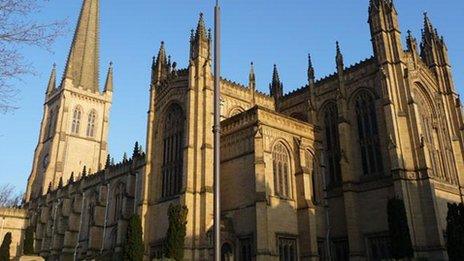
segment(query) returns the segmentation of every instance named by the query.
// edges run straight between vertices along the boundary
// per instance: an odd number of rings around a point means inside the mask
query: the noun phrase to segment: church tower
[[[113,76],[113,70],[111,64],[109,69],[106,84],[102,93],[99,87],[99,0],[84,0],[74,37],[61,83],[56,87],[56,67],[53,67],[45,97],[43,118],[41,123],[38,143],[34,155],[32,170],[28,182],[26,197],[26,202],[45,193],[48,187],[54,188],[58,185],[60,180],[67,182],[73,172],[77,178],[85,166],[90,173],[101,169],[104,165],[107,155],[107,145],[109,116],[112,98],[113,86],[112,82]]]

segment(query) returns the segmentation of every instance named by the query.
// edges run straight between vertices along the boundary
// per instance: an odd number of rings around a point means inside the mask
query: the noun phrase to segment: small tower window
[[[273,161],[274,186],[276,195],[283,198],[290,198],[289,173],[290,164],[290,160],[288,152],[285,146],[280,142],[275,145],[272,153]]]
[[[113,194],[114,202],[113,207],[114,205],[113,214],[113,222],[117,222],[122,216],[123,210],[123,205],[125,189],[125,184],[123,183],[119,183],[121,184],[118,184],[114,191],[114,196]]]
[[[95,111],[91,111],[89,114],[88,118],[87,133],[87,137],[94,137],[95,133],[95,127],[96,117],[96,113]]]
[[[71,131],[74,134],[79,134],[81,118],[82,116],[82,112],[80,108],[75,108],[73,112],[72,128]]]

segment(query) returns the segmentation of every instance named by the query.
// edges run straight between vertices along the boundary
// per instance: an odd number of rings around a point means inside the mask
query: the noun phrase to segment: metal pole
[[[220,217],[221,213],[220,206],[220,36],[220,9],[218,0],[216,0],[215,10],[214,29],[215,36],[214,39],[214,125],[213,129],[214,135],[214,191],[215,189],[214,198],[214,253],[215,257],[214,260],[219,261],[221,260],[221,248],[220,225],[221,218]]]

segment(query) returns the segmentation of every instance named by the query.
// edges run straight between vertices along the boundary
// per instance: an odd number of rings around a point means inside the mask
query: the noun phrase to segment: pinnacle
[[[344,68],[343,56],[341,52],[340,45],[338,41],[336,41],[336,63],[338,68]]]
[[[46,93],[49,94],[53,92],[56,88],[56,65],[54,62],[52,69]]]
[[[273,83],[275,82],[280,83],[280,79],[278,71],[277,66],[278,65],[274,64],[273,75]]]
[[[206,33],[206,29],[204,20],[204,16],[203,13],[200,13],[199,18],[198,24],[197,26],[195,38],[198,39],[202,38],[206,38],[207,34]]]
[[[254,64],[252,61],[250,65],[250,69],[249,80],[251,81],[255,81],[255,75],[254,68]]]
[[[311,85],[311,82],[314,82],[315,75],[314,74],[314,70],[311,58],[311,56],[308,52],[308,83],[309,81]]]
[[[167,59],[166,55],[165,46],[165,42],[163,41],[161,41],[161,43],[157,58],[156,63],[157,65],[161,62],[165,64],[167,62],[166,58]]]

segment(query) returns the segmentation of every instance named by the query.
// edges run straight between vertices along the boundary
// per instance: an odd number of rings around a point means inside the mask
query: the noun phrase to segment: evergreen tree
[[[125,152],[124,151],[122,162],[125,163],[128,161],[127,153]]]
[[[3,241],[0,247],[0,261],[9,261],[10,259],[10,245],[12,241],[12,237],[11,232],[8,232],[4,237]]]
[[[462,203],[458,205],[454,203],[452,204],[448,203],[447,226],[446,230],[447,236],[447,248],[449,259],[450,261],[459,260],[464,260],[464,206]]]
[[[169,221],[169,225],[164,246],[164,254],[167,258],[171,258],[177,261],[183,260],[184,254],[184,247],[186,232],[187,216],[188,210],[186,206],[176,205],[170,204],[168,211]]]
[[[23,251],[25,255],[33,255],[34,253],[34,229],[32,226],[28,226],[25,231],[25,236],[23,248]]]
[[[405,208],[403,200],[398,198],[393,198],[388,201],[387,208],[389,230],[391,242],[392,250],[392,257],[396,259],[408,258],[413,257],[413,251],[410,236],[407,217]]]
[[[142,231],[141,220],[138,215],[134,214],[129,220],[129,224],[127,229],[126,240],[123,250],[123,260],[128,261],[142,261],[143,259],[144,247],[142,237]]]

